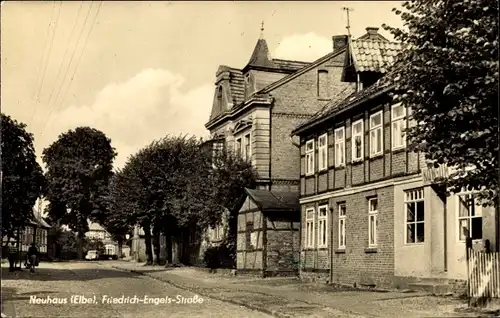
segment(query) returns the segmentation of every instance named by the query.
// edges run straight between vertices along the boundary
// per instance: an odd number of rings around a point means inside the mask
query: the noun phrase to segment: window
[[[335,166],[343,166],[345,163],[345,132],[344,127],[340,127],[342,128],[335,129],[334,136],[335,134]]]
[[[224,147],[224,143],[222,142],[214,142],[212,146],[212,167],[215,168],[217,167],[217,162],[216,162],[218,158],[223,151]]]
[[[318,166],[319,171],[327,169],[327,152],[328,148],[327,141],[327,134],[324,134],[318,138],[318,156],[319,154],[318,162]]]
[[[424,241],[425,234],[424,219],[424,190],[421,188],[419,189],[410,190],[405,192],[406,220],[406,244],[423,243]]]
[[[377,219],[378,213],[378,199],[376,198],[372,198],[368,200],[368,218],[369,216],[368,225],[369,223],[368,230],[368,241],[369,247],[373,247],[377,246],[377,227],[378,223]]]
[[[219,86],[217,90],[217,102],[220,112],[224,111],[223,110],[222,99],[222,86]]]
[[[314,246],[314,215],[315,211],[314,208],[311,208],[306,210],[306,247],[309,248],[313,248]]]
[[[406,127],[406,119],[405,121],[406,112],[405,107],[400,103],[399,103],[392,106],[391,112],[392,126],[391,132],[392,136],[392,148],[393,150],[402,148],[406,146],[406,137],[404,131]]]
[[[250,160],[251,156],[251,153],[250,134],[246,134],[248,135],[245,135],[245,160]]]
[[[242,145],[241,138],[238,138],[236,141],[235,146],[235,150],[237,155],[241,157],[242,155]]]
[[[459,238],[460,241],[465,241],[467,233],[472,240],[482,239],[482,206],[476,202],[474,195],[470,194],[464,195],[458,195],[459,203],[458,208]]]
[[[314,173],[314,140],[309,140],[311,141],[306,142],[306,175],[309,175]]]
[[[325,205],[324,206],[320,206],[318,210],[319,213],[318,218],[318,247],[323,248],[328,246],[327,239],[328,238],[327,231],[327,213],[328,207],[329,206]]]
[[[255,240],[254,236],[255,236],[254,230],[254,226],[253,222],[247,222],[246,225],[246,243],[247,249],[254,249],[256,248]]]
[[[363,119],[362,119],[353,123],[352,128],[352,155],[353,161],[359,161],[363,159],[363,145],[364,147],[363,138]]]
[[[338,223],[338,236],[339,234],[338,243],[339,249],[345,249],[346,243],[346,204],[344,203],[338,203],[338,216],[339,214]]]
[[[382,111],[374,114],[370,116],[370,156],[372,157],[383,153],[383,149],[382,144],[383,146],[382,123]]]
[[[317,93],[319,98],[328,98],[329,87],[328,78],[328,71],[324,70],[319,70],[318,73],[317,89]]]

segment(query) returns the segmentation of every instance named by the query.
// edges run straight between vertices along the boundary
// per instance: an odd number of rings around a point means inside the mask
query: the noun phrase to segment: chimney
[[[337,36],[332,36],[333,44],[333,51],[336,52],[343,48],[347,45],[348,36],[346,35],[335,35]]]
[[[366,30],[369,35],[377,35],[378,33],[379,28],[377,27],[367,27]]]

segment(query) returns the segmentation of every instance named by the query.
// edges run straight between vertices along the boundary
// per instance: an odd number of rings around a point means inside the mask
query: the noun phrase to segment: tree
[[[105,252],[106,252],[104,243],[100,240],[95,238],[85,238],[84,241],[84,251],[87,252],[93,250],[99,251],[98,252],[100,255],[105,254]]]
[[[245,186],[252,186],[255,176],[250,164],[228,154],[221,156],[215,164],[219,169],[212,169],[212,152],[204,147],[202,141],[193,137],[177,136],[179,137],[168,136],[160,140],[155,141],[129,158],[124,168],[114,176],[111,188],[110,212],[115,215],[107,219],[126,220],[127,225],[141,224],[145,232],[147,259],[147,264],[158,261],[160,252],[159,237],[161,232],[167,237],[166,246],[167,262],[172,263],[172,238],[178,239],[182,232],[193,228],[201,231],[220,222],[224,209],[237,210],[236,206],[241,206]],[[151,242],[154,247],[151,251]]]
[[[34,147],[34,139],[32,134],[26,131],[26,125],[18,122],[9,116],[1,113],[1,154],[2,158],[1,162],[2,180],[1,186],[2,200],[2,225],[1,229],[3,238],[4,236],[13,237],[17,229],[24,226],[26,221],[32,217],[32,213],[36,200],[44,194],[46,184],[41,167],[37,162]]]
[[[228,211],[227,233],[223,243],[234,263],[236,262],[236,249],[237,229],[238,213],[247,195],[244,188],[254,189],[256,186],[257,175],[250,162],[247,161],[229,151],[222,151],[213,158],[212,181],[212,188],[213,193],[208,200],[211,204],[207,205],[219,211],[219,213],[208,213],[213,218],[207,218],[208,224],[203,224],[204,229],[208,226],[214,226],[221,221],[221,214],[224,209]]]
[[[397,59],[394,70],[387,78],[395,85],[394,100],[402,102],[404,106],[412,108],[415,125],[406,131],[413,150],[425,152],[426,158],[436,166],[444,164],[457,170],[438,181],[452,192],[459,192],[465,188],[469,190],[482,190],[478,196],[484,204],[498,204],[499,147],[498,132],[498,2],[493,0],[441,1],[420,0],[403,3],[404,12],[393,9],[402,19],[407,29],[401,29],[385,26],[394,36],[396,40],[406,44]]]
[[[126,235],[132,232],[134,223],[131,218],[136,208],[135,201],[128,200],[134,191],[135,193],[134,184],[127,180],[126,170],[119,170],[113,177],[110,183],[109,192],[107,214],[105,218],[104,225],[105,229],[111,234],[113,240],[118,243],[119,257],[121,257],[123,249],[122,248],[126,239]]]
[[[58,140],[43,151],[43,160],[47,167],[46,177],[48,181],[48,189],[47,198],[49,202],[49,212],[53,219],[59,220],[77,233],[78,243],[78,258],[83,258],[82,242],[84,235],[88,230],[88,219],[102,224],[106,213],[109,181],[112,176],[112,163],[116,153],[111,145],[111,141],[101,131],[87,127],[78,127],[59,136]]]

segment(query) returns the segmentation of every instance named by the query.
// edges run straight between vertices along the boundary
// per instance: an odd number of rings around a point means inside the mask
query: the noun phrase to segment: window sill
[[[425,242],[421,242],[417,243],[405,243],[404,246],[405,247],[422,246],[426,245],[425,244]]]
[[[345,254],[345,249],[336,249],[335,252],[335,254]]]
[[[383,157],[383,151],[382,153],[374,154],[375,155],[370,155],[369,159],[372,160],[374,160],[379,159]]]
[[[318,171],[319,174],[325,173],[329,170],[326,168],[326,167],[319,170]]]
[[[345,169],[345,164],[341,165],[335,165],[334,168],[337,169]]]
[[[309,173],[305,174],[305,177],[310,177],[314,176],[314,173]]]
[[[406,151],[406,147],[405,146],[401,146],[403,147],[392,148],[392,153],[399,153],[404,152]]]
[[[317,250],[320,251],[328,250],[328,247],[326,246],[318,246]]]
[[[355,159],[357,160],[352,160],[351,164],[353,165],[357,165],[363,163],[363,159]]]
[[[377,253],[377,247],[367,247],[369,248],[365,248],[365,253]]]

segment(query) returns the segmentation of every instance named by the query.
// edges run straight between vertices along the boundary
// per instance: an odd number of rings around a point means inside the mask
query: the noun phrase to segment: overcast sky
[[[273,57],[296,60],[312,61],[330,52],[332,48],[331,35],[346,34],[346,14],[341,7],[353,8],[350,14],[351,31],[354,37],[362,35],[367,26],[379,27],[384,23],[400,27],[402,21],[390,10],[401,3],[392,1],[320,2],[102,2],[20,2],[2,3],[1,18],[1,111],[28,125],[28,130],[34,134],[37,154],[56,140],[59,134],[78,126],[89,126],[102,130],[111,140],[118,153],[115,166],[122,167],[128,156],[152,141],[168,134],[193,134],[199,136],[209,136],[203,125],[208,120],[214,91],[215,72],[220,64],[241,68],[245,66],[260,34],[261,22],[264,21],[264,35]],[[381,33],[388,38],[393,38],[382,29]]]

